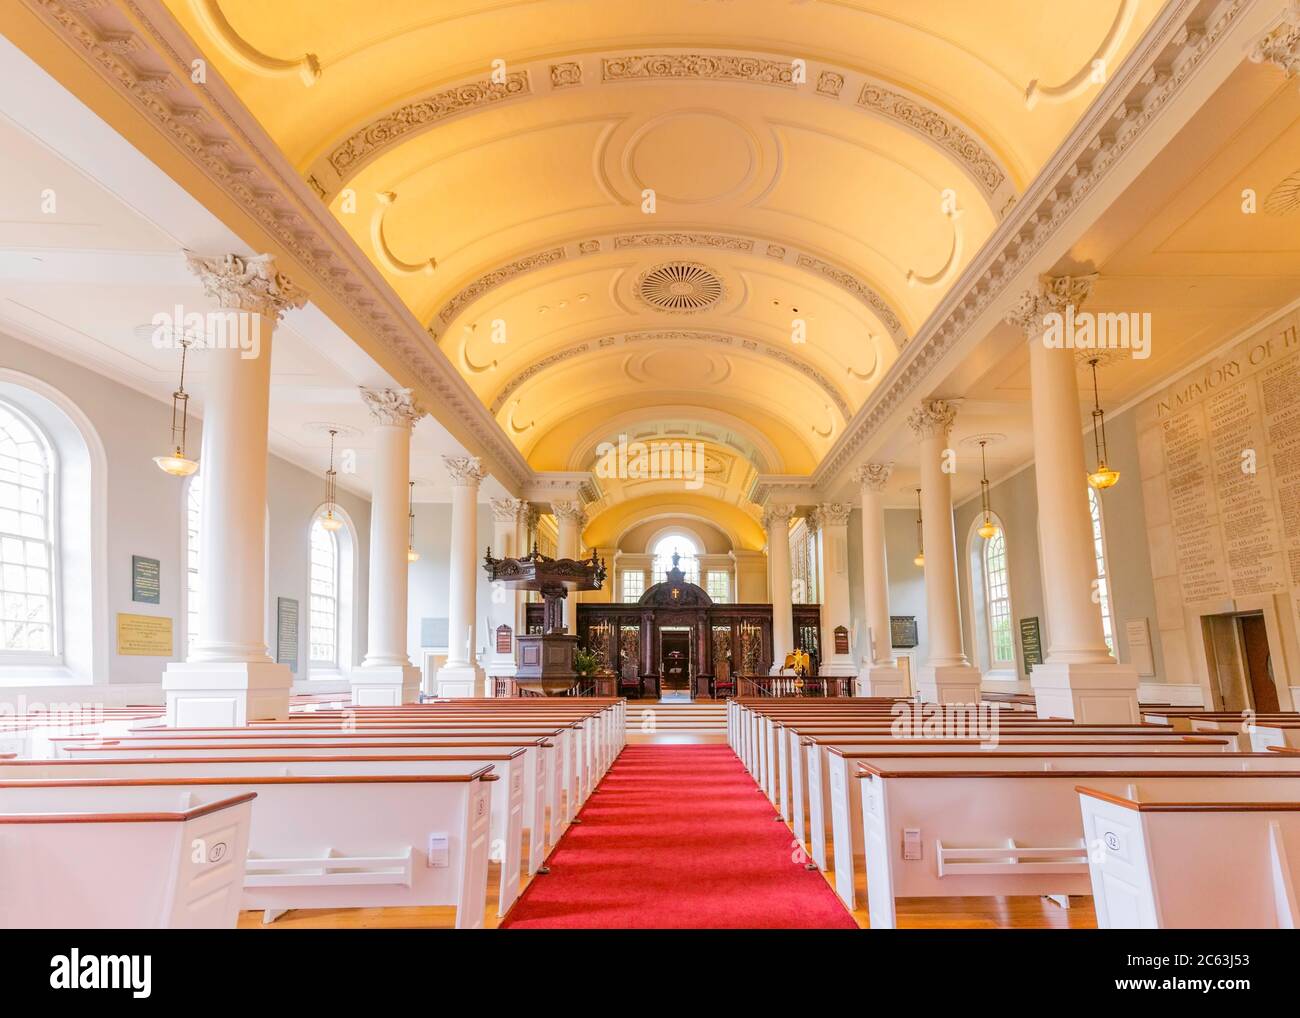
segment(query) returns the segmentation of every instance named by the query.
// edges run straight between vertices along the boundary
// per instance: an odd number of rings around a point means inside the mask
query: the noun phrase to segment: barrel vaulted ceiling
[[[1079,119],[1108,69],[1119,64],[1161,7],[1157,0],[1004,0],[997,5],[903,0],[399,0],[327,4],[302,0],[166,0],[173,14],[427,330],[534,469],[593,469],[596,429],[614,420],[629,434],[705,435],[717,463],[738,454],[763,472],[810,474],[964,267]]]

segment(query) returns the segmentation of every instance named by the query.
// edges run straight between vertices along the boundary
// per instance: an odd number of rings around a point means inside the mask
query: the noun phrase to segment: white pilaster
[[[349,675],[353,704],[360,706],[391,706],[418,700],[421,670],[413,666],[407,653],[408,590],[408,518],[411,428],[424,412],[414,404],[408,389],[361,389],[361,393],[375,421],[373,433],[375,454],[371,517],[367,653],[362,666]]]
[[[276,270],[272,256],[203,258],[187,253],[188,266],[221,309],[227,342],[211,344],[202,353],[205,372],[201,469],[203,476],[199,559],[201,588],[199,637],[185,663],[169,663],[162,677],[169,726],[243,725],[251,720],[286,718],[292,682],[291,667],[273,662],[265,642],[265,528],[267,497],[267,440],[272,336],[283,311],[303,306],[307,296]]]
[[[772,625],[773,657],[770,672],[775,675],[782,672],[786,657],[793,649],[792,602],[789,523],[794,513],[794,507],[787,505],[768,506],[763,515],[762,522],[767,534],[769,580],[769,590],[773,616]]]
[[[438,673],[438,695],[448,697],[480,697],[484,695],[485,675],[475,658],[476,640],[476,586],[478,563],[477,528],[477,494],[484,475],[478,458],[469,456],[444,458],[452,483],[452,512],[450,549],[448,659]]]
[[[820,674],[830,676],[855,676],[858,670],[853,657],[851,644],[841,653],[835,651],[834,629],[842,626],[847,632],[850,628],[847,525],[852,506],[844,503],[823,503],[816,508],[816,519],[820,535],[822,594],[820,609],[820,631],[821,649]]]
[[[492,590],[490,616],[493,630],[488,635],[489,653],[485,668],[489,677],[501,676],[510,677],[516,675],[515,638],[518,634],[519,603],[523,592],[503,586]],[[529,506],[526,501],[513,498],[491,499],[493,518],[493,536],[491,548],[494,558],[517,557],[527,552],[521,547],[520,529],[525,528]],[[496,630],[501,624],[511,627],[511,648],[509,652],[498,652],[496,642]]]
[[[1043,278],[1037,289],[1023,294],[1008,319],[1021,326],[1028,337],[1039,540],[1049,645],[1044,663],[1033,667],[1030,677],[1039,717],[1063,717],[1086,723],[1135,722],[1140,719],[1137,696],[1138,680],[1135,666],[1117,664],[1106,647],[1099,603],[1094,599],[1097,579],[1088,498],[1075,353],[1071,348],[1048,346],[1043,336],[1051,316],[1084,302],[1096,276]]]
[[[980,671],[971,665],[963,653],[958,596],[957,568],[951,494],[950,456],[947,450],[950,430],[957,412],[953,405],[942,400],[928,400],[915,410],[907,421],[920,440],[922,523],[929,657],[917,671],[917,689],[923,701],[937,703],[974,703],[980,701]]]
[[[883,697],[907,695],[902,670],[895,665],[892,651],[884,515],[884,493],[894,464],[867,463],[859,470],[857,476],[861,490],[862,504],[862,542],[865,615],[867,630],[867,652],[863,659],[868,666],[857,682],[859,695]]]
[[[579,557],[580,551],[581,533],[586,523],[586,517],[581,503],[576,501],[559,501],[552,503],[552,512],[556,518],[558,527],[557,546],[557,558],[566,559],[575,559]],[[565,631],[571,635],[577,635],[577,598],[575,592],[570,591],[563,605]]]

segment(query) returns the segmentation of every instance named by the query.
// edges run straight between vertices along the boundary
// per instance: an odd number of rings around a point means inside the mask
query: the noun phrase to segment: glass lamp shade
[[[327,531],[333,532],[342,528],[342,520],[335,516],[331,510],[321,517],[320,523],[322,528]]]
[[[156,465],[166,473],[175,476],[183,477],[192,475],[198,468],[198,463],[184,456],[181,450],[177,448],[172,455],[157,456],[152,459]]]
[[[918,553],[915,557],[913,561],[916,566],[920,567],[924,566],[924,557],[923,553]]]
[[[1087,481],[1093,488],[1101,490],[1114,486],[1120,478],[1120,472],[1110,468],[1103,462],[1096,470],[1088,475]]]
[[[983,524],[979,527],[977,532],[979,536],[987,540],[995,536],[998,532],[998,527],[991,519],[986,516]]]
[[[418,561],[420,557],[419,553],[412,547],[408,547],[407,557],[409,562],[412,563]]]

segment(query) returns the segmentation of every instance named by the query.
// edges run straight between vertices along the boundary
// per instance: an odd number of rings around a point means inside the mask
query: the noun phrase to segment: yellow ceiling
[[[653,428],[670,421],[710,422],[764,455],[772,472],[810,473],[955,279],[1070,130],[1100,86],[1087,75],[1098,56],[1115,68],[1161,8],[1158,0],[1006,0],[991,8],[961,0],[745,0],[392,0],[322,5],[304,0],[166,0],[171,11],[418,318],[535,469],[574,469],[575,448],[606,420]],[[649,288],[666,265],[692,281],[662,283],[671,298],[700,294],[705,308],[685,312],[654,305]]]

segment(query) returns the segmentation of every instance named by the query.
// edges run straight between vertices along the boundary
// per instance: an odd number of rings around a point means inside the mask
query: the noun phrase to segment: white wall
[[[182,660],[185,577],[184,539],[185,535],[184,481],[161,472],[151,459],[167,449],[171,407],[90,370],[0,332],[0,367],[29,375],[57,389],[80,409],[97,433],[105,451],[108,466],[106,574],[107,588],[108,675],[94,675],[95,683],[158,684],[167,660]],[[306,678],[309,544],[307,528],[324,492],[323,472],[308,472],[275,456],[269,463],[270,558],[268,627],[278,595],[297,598],[300,606],[300,662],[296,678]],[[175,650],[172,658],[128,656],[116,654],[116,617],[119,612],[172,617]],[[359,626],[355,655],[363,655],[370,508],[368,500],[340,491],[339,504],[355,523],[358,534],[358,583],[354,602]],[[160,560],[161,603],[156,606],[131,602],[131,559],[134,554]],[[193,455],[200,449],[202,423],[192,416],[187,444]]]
[[[408,655],[417,667],[422,666],[424,650],[421,646],[421,620],[425,618],[447,618],[449,606],[451,510],[450,503],[424,503],[415,505],[415,547],[421,556],[411,567],[408,595]],[[491,508],[485,501],[480,501],[477,512],[475,558],[476,593],[475,638],[475,654],[487,645],[487,621],[491,607],[491,591],[482,568],[482,561],[493,535],[493,520]],[[432,648],[445,652],[445,647]]]

